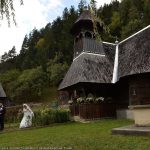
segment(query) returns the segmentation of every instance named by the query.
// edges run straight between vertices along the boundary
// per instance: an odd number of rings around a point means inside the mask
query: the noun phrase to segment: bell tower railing
[[[75,42],[74,47],[74,58],[75,58],[83,52],[91,53],[100,54],[104,55],[104,51],[103,46],[101,41],[98,41],[94,39],[89,38],[85,37],[87,38],[83,37],[85,38],[77,39],[79,40]]]

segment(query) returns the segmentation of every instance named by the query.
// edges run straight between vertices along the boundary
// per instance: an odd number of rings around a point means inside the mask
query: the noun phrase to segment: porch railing
[[[112,103],[100,103],[98,104],[74,104],[70,106],[71,115],[74,116],[79,116],[80,118],[87,119],[94,119],[105,118],[116,117],[116,105]]]

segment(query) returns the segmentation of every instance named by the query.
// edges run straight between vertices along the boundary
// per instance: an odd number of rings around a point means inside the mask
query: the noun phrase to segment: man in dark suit
[[[5,108],[1,102],[0,104],[0,130],[3,130],[4,128],[4,118],[5,112]]]

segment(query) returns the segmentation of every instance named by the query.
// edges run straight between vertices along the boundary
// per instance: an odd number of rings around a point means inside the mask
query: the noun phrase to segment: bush
[[[69,121],[69,114],[70,116],[69,110],[63,109],[43,109],[45,110],[40,110],[34,111],[34,116],[32,122],[33,126],[41,126],[48,125],[54,123],[61,123]],[[5,116],[5,123],[20,123],[23,116],[23,113],[19,113],[21,112],[18,110],[22,110],[22,106],[16,106],[8,108],[7,108]]]
[[[33,125],[36,126],[48,125],[52,123],[61,123],[69,121],[69,112],[68,110],[58,109],[54,110],[56,109],[44,109],[46,110],[41,110],[34,112],[35,116],[33,119]]]
[[[56,113],[55,117],[55,121],[56,123],[60,123],[64,122],[69,121],[69,111],[63,110],[59,109],[61,110],[56,110],[56,112],[54,113]]]
[[[14,106],[6,109],[5,119],[5,123],[16,123],[20,122],[23,116],[23,113],[20,113],[19,110],[22,110],[22,106],[20,105],[21,106],[17,105],[19,106]]]

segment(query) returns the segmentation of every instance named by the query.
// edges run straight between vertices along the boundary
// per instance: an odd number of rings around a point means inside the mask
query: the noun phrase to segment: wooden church
[[[108,112],[112,107],[115,112],[119,109],[128,109],[128,105],[137,105],[150,104],[150,40],[150,26],[147,27],[138,32],[124,40],[120,42],[113,43],[98,41],[95,37],[93,21],[91,14],[89,10],[85,10],[76,21],[72,27],[71,32],[74,36],[74,58],[72,63],[68,71],[63,80],[59,86],[58,91],[67,91],[69,94],[68,99],[72,99],[76,102],[76,99],[84,94],[86,98],[90,92],[97,97],[104,97],[105,101],[105,106],[100,108]],[[96,24],[100,33],[104,26],[98,22]],[[108,115],[107,117],[112,117]],[[108,106],[108,108],[104,108]]]

